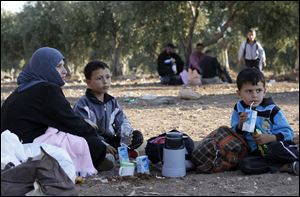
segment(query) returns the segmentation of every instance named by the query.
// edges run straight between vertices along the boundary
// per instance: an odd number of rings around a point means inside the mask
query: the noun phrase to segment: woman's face
[[[67,71],[64,66],[64,60],[59,61],[61,62],[56,66],[56,69],[58,72],[63,81],[67,80],[66,79]]]

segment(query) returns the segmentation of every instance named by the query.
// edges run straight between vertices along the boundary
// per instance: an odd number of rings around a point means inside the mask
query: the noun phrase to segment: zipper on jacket
[[[105,133],[107,133],[107,132],[106,129],[107,131],[107,127],[106,120],[107,120],[106,115],[106,104],[104,104],[104,115],[105,129]]]

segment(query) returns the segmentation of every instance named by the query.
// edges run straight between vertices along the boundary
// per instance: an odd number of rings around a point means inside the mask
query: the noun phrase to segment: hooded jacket
[[[289,124],[282,110],[273,102],[272,98],[264,98],[261,104],[252,109],[257,111],[257,116],[255,128],[259,129],[263,133],[275,135],[278,140],[284,141],[293,140],[294,134],[293,130]],[[258,148],[250,132],[240,131],[242,130],[238,129],[239,117],[240,113],[244,112],[250,106],[246,105],[242,100],[235,104],[234,109],[232,113],[231,120],[231,125],[232,129],[238,133],[242,134],[247,141],[250,147],[252,152]]]
[[[112,96],[108,94],[104,94],[104,102],[98,100],[92,93],[91,89],[87,89],[85,95],[81,97],[74,105],[73,111],[79,115],[86,119],[90,120],[97,125],[101,133],[100,133],[104,138],[104,139],[113,137],[114,136],[120,136],[121,128],[122,123],[129,123],[128,119],[123,112],[116,99]]]

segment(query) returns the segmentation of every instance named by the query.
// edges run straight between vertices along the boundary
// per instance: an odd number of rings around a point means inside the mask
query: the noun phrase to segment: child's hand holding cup
[[[252,109],[252,104],[253,106],[254,102],[252,102],[249,109],[246,109],[245,112],[248,113],[248,117],[246,121],[243,124],[242,131],[246,131],[252,133],[254,132],[256,121],[257,115],[257,111],[253,110]]]

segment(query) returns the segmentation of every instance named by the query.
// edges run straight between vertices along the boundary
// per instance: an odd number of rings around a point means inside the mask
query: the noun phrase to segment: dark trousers
[[[255,68],[256,68],[260,70],[261,70],[259,66],[260,60],[260,59],[253,60],[249,60],[245,59],[245,61],[246,67]]]
[[[132,143],[129,147],[131,150],[136,149],[142,145],[143,141],[144,141],[143,136],[141,132],[137,130],[134,130],[132,134],[133,135],[132,138]],[[110,144],[112,146],[117,149],[120,145],[120,138],[119,136],[115,136],[112,138],[106,139],[106,142]]]
[[[90,136],[85,138],[86,142],[87,141],[89,148],[91,156],[94,166],[96,166],[104,160],[106,153],[106,146],[102,141],[100,138],[94,136]]]
[[[260,174],[270,172],[275,172],[279,170],[284,164],[291,163],[295,161],[299,161],[299,152],[294,142],[290,141],[275,141],[277,142],[273,142],[268,145],[268,150],[266,156],[266,158],[262,158],[260,155],[259,151],[257,150],[253,152],[247,157],[243,159],[240,163],[240,170],[246,174]]]
[[[163,76],[160,77],[161,83],[161,84],[170,85],[181,85],[183,84],[183,80],[182,80],[180,75],[168,75],[170,76],[165,76],[161,77]]]

